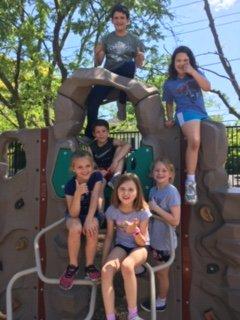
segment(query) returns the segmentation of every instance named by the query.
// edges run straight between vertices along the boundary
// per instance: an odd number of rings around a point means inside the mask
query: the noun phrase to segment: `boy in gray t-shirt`
[[[102,37],[100,42],[96,45],[94,56],[95,66],[100,66],[105,58],[104,67],[114,73],[129,78],[134,78],[136,67],[140,67],[143,65],[144,57],[144,45],[137,36],[127,31],[127,26],[130,24],[128,8],[120,4],[117,4],[112,8],[111,15],[112,22],[114,26],[115,31]],[[114,88],[109,86],[96,85],[91,91],[87,99],[86,105],[87,107],[87,126],[85,131],[85,135],[92,139],[92,126],[98,117],[98,111],[100,106],[109,93]],[[125,120],[126,116],[126,95],[124,92],[120,92],[118,104],[118,113],[117,115],[120,120]]]

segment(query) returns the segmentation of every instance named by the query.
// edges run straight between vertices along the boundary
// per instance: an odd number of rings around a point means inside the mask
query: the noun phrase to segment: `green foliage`
[[[110,30],[109,11],[115,1],[105,0],[97,1],[77,0],[54,1],[50,0],[1,0],[0,6],[0,130],[51,125],[54,119],[53,110],[53,104],[59,86],[69,73],[80,67],[92,67],[93,55],[93,48],[101,35]],[[130,8],[131,22],[131,30],[141,36],[146,45],[147,50],[146,55],[148,63],[138,76],[155,85],[160,86],[161,80],[155,77],[161,71],[155,67],[164,63],[164,58],[158,52],[158,43],[162,36],[161,18],[165,15],[169,15],[166,9],[168,1],[146,0],[145,2],[134,0],[123,1]],[[133,112],[130,112],[127,122],[119,125],[119,127],[135,127]]]

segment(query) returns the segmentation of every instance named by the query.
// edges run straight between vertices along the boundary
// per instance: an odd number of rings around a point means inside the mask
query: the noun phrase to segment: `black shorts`
[[[135,246],[134,248],[130,248],[120,244],[117,244],[113,247],[119,247],[123,249],[127,254],[128,256],[131,252],[131,251],[135,249]]]
[[[154,259],[160,262],[167,262],[170,258],[171,254],[170,251],[166,250],[158,250],[151,247],[150,248],[150,252],[151,250]]]

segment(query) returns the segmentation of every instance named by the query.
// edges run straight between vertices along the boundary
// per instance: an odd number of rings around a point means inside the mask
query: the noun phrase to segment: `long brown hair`
[[[121,175],[113,192],[111,202],[113,206],[117,208],[119,207],[121,202],[120,201],[118,195],[118,190],[120,186],[124,183],[128,181],[132,181],[135,185],[137,190],[137,195],[133,203],[133,209],[137,211],[139,211],[143,209],[147,209],[148,207],[148,205],[144,198],[144,197],[140,181],[137,175],[132,173],[126,173],[122,175]]]

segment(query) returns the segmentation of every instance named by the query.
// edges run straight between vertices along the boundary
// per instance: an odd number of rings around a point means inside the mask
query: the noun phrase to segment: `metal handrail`
[[[174,261],[175,257],[174,238],[174,231],[171,225],[164,222],[164,223],[168,225],[169,229],[170,241],[170,257],[168,261],[160,265],[155,266],[153,267],[148,263],[144,264],[148,271],[150,275],[150,293],[151,299],[150,297],[151,307],[151,320],[156,320],[156,291],[155,274],[157,271],[162,270],[170,266]],[[153,218],[156,219],[163,221],[159,216],[153,215]]]
[[[59,279],[54,279],[48,278],[43,274],[42,270],[40,254],[39,247],[39,241],[42,236],[47,232],[51,230],[65,221],[65,218],[63,218],[50,225],[40,231],[36,236],[34,240],[34,246],[35,258],[36,266],[32,268],[24,270],[15,274],[10,280],[7,287],[6,301],[7,307],[7,320],[13,320],[12,301],[12,288],[15,281],[24,276],[36,272],[38,276],[44,283],[51,284],[59,284]],[[95,283],[89,280],[82,279],[74,280],[74,285],[87,285],[92,287],[88,314],[87,315],[84,320],[91,320],[93,316],[95,307],[96,299],[97,287],[98,283]]]

